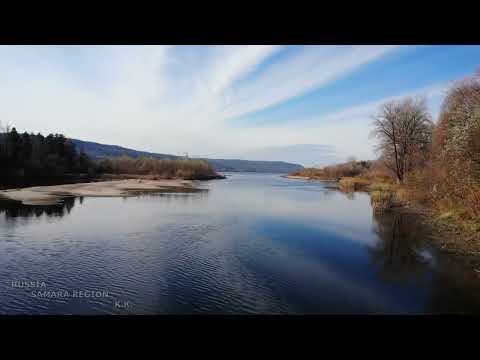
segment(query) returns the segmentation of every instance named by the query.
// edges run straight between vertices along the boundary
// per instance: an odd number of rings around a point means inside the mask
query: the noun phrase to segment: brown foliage
[[[99,165],[100,171],[104,173],[117,174],[157,175],[159,178],[170,179],[178,178],[185,179],[208,179],[216,176],[216,172],[213,168],[207,161],[194,159],[163,160],[145,157],[136,159],[124,156],[117,158],[111,158],[102,160]]]
[[[447,194],[452,197],[458,202],[464,202],[469,203],[467,199],[474,189],[480,187],[480,73],[474,76],[455,83],[449,91],[443,103],[438,125],[435,130],[434,139],[434,153],[432,157],[434,161],[434,166],[444,168],[445,176],[438,182],[442,182]]]
[[[470,206],[469,206],[471,210],[472,216],[480,219],[480,190],[478,191],[472,191],[468,198],[468,202]]]
[[[442,106],[442,110],[439,121],[437,139],[438,159],[447,164],[451,175],[457,177],[462,183],[468,187],[478,183],[480,176],[480,73],[476,75],[458,82],[451,88]]]
[[[341,190],[348,191],[356,191],[367,190],[368,186],[370,185],[370,181],[364,178],[356,177],[344,177],[340,179],[339,183],[339,187]]]
[[[306,168],[296,172],[295,172],[290,175],[307,177],[313,179],[332,180],[336,180],[340,179],[344,177],[354,177],[359,176],[363,174],[369,169],[373,162],[369,161],[356,161],[352,159],[345,163],[322,167],[324,168]]]
[[[433,132],[431,153],[424,165],[409,172],[402,193],[402,200],[427,206],[442,219],[450,219],[457,224],[476,224],[480,219],[480,74],[454,84],[448,92],[443,104],[438,123]]]

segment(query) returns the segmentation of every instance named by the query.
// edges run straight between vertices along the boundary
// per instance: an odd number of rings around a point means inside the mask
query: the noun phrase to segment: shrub
[[[472,217],[479,219],[480,219],[480,191],[472,191],[468,198],[469,208],[471,212]]]
[[[367,188],[370,183],[370,181],[363,178],[345,177],[339,180],[339,188],[345,191],[354,191],[363,190]]]
[[[455,196],[461,199],[465,199],[471,188],[479,185],[480,179],[480,72],[479,74],[456,83],[449,91],[442,106],[442,110],[436,131],[435,158],[444,165],[448,172],[448,177],[455,179],[455,183],[450,192]]]
[[[141,158],[135,159],[130,157],[122,156],[123,157],[105,159],[100,162],[98,166],[101,172],[112,174],[123,174],[150,175],[159,178],[170,179],[177,178],[193,180],[194,179],[209,179],[217,175],[213,167],[206,160],[188,159],[177,159],[173,160],[167,159]]]
[[[313,179],[334,180],[338,180],[344,177],[353,177],[360,176],[363,174],[369,169],[373,162],[369,161],[360,161],[350,160],[349,162],[336,165],[327,166],[320,168],[306,168],[295,172],[290,175],[296,176],[300,176],[307,177]]]
[[[373,184],[370,188],[371,192],[370,191],[370,196],[372,207],[375,212],[382,212],[387,211],[395,207],[396,203],[395,193],[394,189],[391,184],[382,183]]]

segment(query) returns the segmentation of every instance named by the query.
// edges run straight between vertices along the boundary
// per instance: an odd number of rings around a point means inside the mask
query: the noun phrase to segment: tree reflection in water
[[[450,255],[440,253],[431,247],[431,258],[436,261],[432,262],[422,254],[426,248],[426,240],[429,235],[429,229],[419,221],[417,215],[409,213],[385,213],[383,214],[374,214],[374,224],[379,240],[375,247],[370,249],[373,261],[380,266],[379,276],[385,281],[401,283],[408,281],[413,281],[425,288],[428,294],[426,309],[427,313],[441,314],[462,313],[480,313],[480,278],[476,272],[465,268],[461,261],[455,261]]]
[[[168,203],[173,202],[177,202],[188,203],[204,199],[208,196],[208,189],[201,189],[190,189],[186,191],[170,192],[146,191],[137,191],[132,195],[126,196],[122,196],[124,203],[130,199],[141,198],[147,197],[148,198],[161,198],[164,202]]]
[[[72,208],[74,207],[77,199],[80,206],[84,201],[84,197],[67,197],[63,198],[61,203],[53,205],[25,205],[20,202],[4,199],[0,199],[0,215],[4,214],[6,221],[14,221],[18,218],[25,218],[40,217],[45,214],[49,218],[58,217],[62,217],[70,213]],[[180,200],[186,202],[194,200],[192,199],[205,198],[209,191],[205,189],[195,189],[190,191],[173,193],[156,193],[149,191],[144,192],[140,191],[136,192],[134,196],[126,196],[122,199],[127,200],[132,197],[161,197],[167,201],[178,201]]]
[[[378,242],[374,247],[370,249],[373,261],[380,266],[380,275],[384,280],[393,281],[401,281],[416,278],[427,270],[428,263],[428,259],[422,255],[423,245],[423,241],[427,235],[424,227],[418,220],[416,215],[409,213],[387,213],[379,214],[374,213],[374,230],[379,238]]]
[[[14,221],[18,218],[25,218],[40,217],[45,214],[48,218],[57,217],[62,217],[70,213],[75,204],[75,197],[65,197],[61,203],[53,205],[25,205],[17,201],[3,200],[0,201],[0,215],[4,214],[6,221]],[[83,198],[79,198],[80,204],[83,202]]]

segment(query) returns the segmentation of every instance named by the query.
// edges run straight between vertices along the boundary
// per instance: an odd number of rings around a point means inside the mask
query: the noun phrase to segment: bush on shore
[[[339,186],[341,190],[348,191],[354,191],[367,190],[369,185],[370,185],[370,181],[367,179],[359,177],[344,177],[339,180]]]
[[[348,162],[336,165],[327,166],[320,168],[304,168],[289,175],[306,177],[311,179],[326,180],[338,180],[345,177],[356,177],[361,175],[365,173],[372,167],[374,162],[370,161],[357,161],[351,158]]]
[[[162,179],[179,179],[198,180],[211,179],[218,176],[213,167],[206,160],[190,159],[178,159],[172,160],[168,159],[140,158],[135,159],[127,156],[105,159],[100,161],[98,165],[100,172],[106,174],[123,174],[148,175],[155,176]]]
[[[389,183],[377,183],[370,185],[371,204],[375,212],[382,212],[390,210],[394,208],[398,204],[397,199],[397,188],[393,185]]]

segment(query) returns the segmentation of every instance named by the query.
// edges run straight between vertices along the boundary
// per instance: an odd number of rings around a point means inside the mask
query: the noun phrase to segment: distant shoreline
[[[336,182],[339,180],[335,179],[324,179],[309,177],[305,176],[291,175],[283,175],[282,177],[284,178],[300,180],[318,181],[325,182]]]

